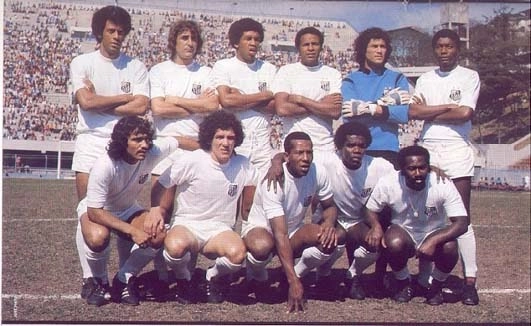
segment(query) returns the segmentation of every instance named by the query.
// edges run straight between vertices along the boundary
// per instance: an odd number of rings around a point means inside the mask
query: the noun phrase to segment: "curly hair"
[[[288,134],[285,139],[283,144],[285,153],[289,153],[292,150],[294,146],[293,141],[296,140],[307,140],[311,142],[312,142],[310,137],[307,133],[298,131],[296,131]]]
[[[113,5],[109,5],[98,10],[93,14],[91,23],[92,33],[95,37],[99,44],[102,40],[103,32],[107,21],[109,20],[114,23],[120,26],[124,29],[125,35],[128,35],[132,28],[131,21],[131,17],[128,12],[124,9],[118,6]]]
[[[242,144],[244,137],[243,129],[241,123],[234,114],[223,110],[222,110],[211,113],[201,123],[199,127],[198,141],[199,141],[200,148],[206,151],[210,151],[213,139],[218,129],[225,130],[233,130],[235,134],[235,148]]]
[[[384,61],[387,62],[392,52],[392,48],[390,38],[387,32],[380,28],[374,27],[365,30],[359,34],[356,39],[355,44],[356,60],[360,66],[364,66],[366,59],[366,53],[368,44],[371,40],[380,39],[384,40],[386,44],[387,50],[385,56]]]
[[[324,43],[324,34],[320,31],[314,27],[307,27],[298,31],[295,38],[295,46],[298,50],[302,36],[306,34],[310,34],[318,36],[320,45],[322,47]]]
[[[189,20],[180,20],[180,21],[172,23],[168,35],[168,43],[167,48],[171,54],[171,59],[173,60],[176,54],[176,47],[177,39],[178,35],[186,31],[190,31],[192,37],[197,43],[196,53],[195,51],[194,57],[201,52],[203,41],[201,34],[201,29],[195,21]]]
[[[448,29],[442,29],[435,33],[432,39],[432,48],[435,49],[437,42],[440,38],[448,38],[452,40],[455,44],[455,45],[459,51],[460,49],[460,39],[459,35],[455,31]]]
[[[336,131],[334,138],[334,144],[338,150],[342,149],[346,141],[347,136],[351,135],[355,135],[360,136],[365,138],[367,148],[372,142],[372,137],[369,129],[366,125],[356,121],[352,121],[341,125]]]
[[[113,129],[109,143],[106,149],[110,158],[114,160],[124,160],[127,156],[128,139],[130,135],[137,134],[146,134],[150,142],[149,148],[151,148],[154,135],[154,130],[151,123],[146,119],[136,116],[127,116],[120,119],[116,124]]]
[[[258,22],[250,18],[243,18],[231,24],[228,32],[229,42],[232,47],[238,44],[244,32],[253,31],[259,33],[261,43],[264,39],[264,29],[262,25]]]
[[[411,146],[410,146],[402,148],[398,153],[397,159],[398,165],[399,165],[401,170],[405,167],[406,163],[406,158],[412,156],[423,156],[425,159],[427,164],[429,165],[430,163],[430,156],[428,150],[421,146],[415,145]]]

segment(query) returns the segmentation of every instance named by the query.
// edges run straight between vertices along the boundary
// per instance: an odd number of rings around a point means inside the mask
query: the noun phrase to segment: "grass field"
[[[472,307],[456,302],[434,307],[424,304],[422,298],[414,298],[410,303],[398,304],[388,299],[369,298],[361,302],[348,299],[342,301],[337,298],[323,297],[318,294],[310,295],[306,312],[287,315],[284,302],[280,299],[267,303],[253,301],[253,298],[242,299],[240,295],[220,305],[202,303],[183,306],[173,302],[142,302],[141,306],[131,307],[112,303],[98,308],[87,305],[79,296],[81,274],[74,239],[76,225],[75,212],[76,200],[74,180],[34,180],[5,178],[3,183],[2,250],[2,323],[150,323],[254,323],[299,323],[430,323],[530,323],[530,193],[518,193],[487,191],[473,192],[472,201],[473,222],[477,239],[479,272],[478,283],[481,305]],[[345,255],[334,267],[333,275],[338,283],[347,266]],[[109,268],[110,278],[115,274],[118,259],[113,252]],[[271,266],[271,274],[274,280],[280,273],[276,257]],[[454,271],[452,278],[457,283],[461,277],[460,264]],[[202,272],[210,262],[201,258],[198,266]],[[143,276],[147,279],[153,267],[149,264]],[[231,292],[237,292],[240,279],[236,279]]]

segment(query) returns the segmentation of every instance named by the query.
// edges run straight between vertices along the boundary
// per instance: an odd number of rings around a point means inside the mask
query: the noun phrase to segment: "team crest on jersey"
[[[267,82],[265,81],[259,81],[258,84],[258,88],[260,92],[264,92],[267,91]]]
[[[192,93],[196,95],[200,95],[201,93],[201,88],[202,88],[201,84],[199,84],[193,83],[192,88]]]
[[[372,190],[372,188],[364,188],[361,192],[361,197],[363,197],[364,198],[369,196]]]
[[[141,175],[139,178],[139,184],[144,184],[147,180],[149,176],[150,175],[146,173],[146,174]]]
[[[330,81],[326,80],[327,81],[323,80],[321,82],[321,89],[328,92],[330,91]]]
[[[426,207],[424,212],[427,217],[429,218],[434,216],[437,214],[437,210],[436,207]]]
[[[131,83],[128,81],[122,81],[121,84],[120,89],[125,93],[130,93],[131,91]]]
[[[231,197],[233,197],[237,194],[238,186],[237,184],[231,183],[229,186],[227,194]]]
[[[450,93],[450,94],[449,98],[455,102],[459,102],[461,99],[461,90],[459,89],[455,89],[453,87]]]
[[[312,196],[310,196],[312,195],[308,196],[304,199],[303,203],[303,207],[308,207],[310,205],[312,200]]]

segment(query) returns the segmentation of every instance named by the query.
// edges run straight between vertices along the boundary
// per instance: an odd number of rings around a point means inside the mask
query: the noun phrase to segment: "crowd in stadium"
[[[6,2],[6,13],[4,20],[4,99],[3,138],[26,140],[74,140],[77,113],[70,100],[69,83],[69,64],[73,57],[93,49],[96,45],[95,40],[89,35],[74,38],[71,27],[89,25],[90,14],[96,9],[91,5],[58,4],[50,2],[28,3],[21,1]],[[217,14],[197,14],[189,12],[148,9],[131,9],[135,30],[129,35],[123,48],[125,52],[141,60],[149,68],[167,58],[166,37],[170,23],[178,19],[192,19],[198,22],[203,31],[204,42],[203,51],[196,59],[199,63],[211,66],[220,59],[232,56],[232,50],[226,38],[226,32],[234,16]],[[357,67],[351,48],[355,32],[343,22],[316,21],[300,19],[282,19],[264,17],[260,19],[266,28],[266,38],[273,43],[277,41],[292,42],[297,30],[306,26],[314,26],[325,31],[327,41],[321,55],[322,62],[341,71],[343,76]],[[259,57],[279,67],[297,61],[296,52],[263,50]],[[402,134],[412,133],[414,138],[419,129],[410,124],[402,127]],[[279,119],[274,118],[273,125],[278,128]],[[273,33],[268,35],[270,29]]]

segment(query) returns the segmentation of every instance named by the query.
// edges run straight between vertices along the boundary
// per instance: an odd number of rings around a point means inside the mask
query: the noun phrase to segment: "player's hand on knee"
[[[136,244],[140,246],[140,248],[145,248],[149,245],[151,237],[150,235],[142,230],[132,227],[133,230],[131,234],[131,238],[135,244]]]
[[[326,249],[331,248],[337,246],[337,236],[335,227],[325,226],[321,225],[321,229],[318,235],[318,239],[322,247]]]
[[[164,220],[163,215],[160,210],[160,207],[152,207],[150,211],[147,215],[144,221],[144,232],[145,232],[153,237],[164,230]]]

